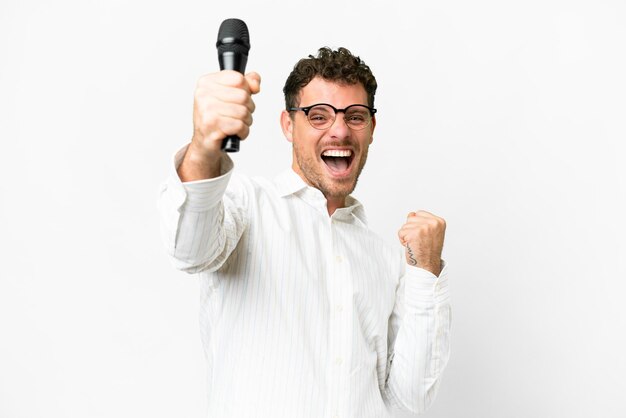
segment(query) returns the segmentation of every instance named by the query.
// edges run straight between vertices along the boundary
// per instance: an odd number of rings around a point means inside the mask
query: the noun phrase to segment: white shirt
[[[201,329],[208,366],[209,417],[279,417],[339,417],[378,418],[390,416],[390,406],[418,413],[424,411],[433,400],[449,355],[450,309],[445,264],[438,278],[428,271],[407,265],[402,246],[389,246],[368,229],[362,205],[352,197],[347,198],[346,205],[329,216],[324,195],[308,185],[291,169],[272,181],[233,174],[231,159],[227,157],[222,160],[223,176],[214,179],[182,183],[175,172],[185,152],[185,148],[176,154],[174,171],[162,188],[160,206],[165,245],[177,269],[198,274],[202,282]]]

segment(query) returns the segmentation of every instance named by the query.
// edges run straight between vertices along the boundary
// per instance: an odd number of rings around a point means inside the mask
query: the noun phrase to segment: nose
[[[346,123],[344,118],[345,114],[341,112],[338,112],[335,117],[333,124],[328,129],[329,134],[333,137],[342,138],[348,137],[351,131],[350,127]]]

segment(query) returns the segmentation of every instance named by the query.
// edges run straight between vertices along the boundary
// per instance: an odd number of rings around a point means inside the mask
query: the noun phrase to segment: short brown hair
[[[341,47],[335,51],[327,47],[319,48],[317,57],[311,55],[298,61],[287,79],[283,90],[285,98],[285,104],[287,110],[298,105],[300,91],[315,77],[320,77],[324,80],[352,85],[359,83],[364,87],[368,97],[368,105],[374,108],[374,98],[377,87],[377,82],[369,67],[357,56],[353,55],[348,49]]]

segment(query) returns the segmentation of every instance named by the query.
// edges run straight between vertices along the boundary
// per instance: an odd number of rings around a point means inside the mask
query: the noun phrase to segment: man
[[[229,70],[201,77],[195,90],[193,139],[175,158],[176,169],[162,190],[161,205],[165,243],[177,268],[199,274],[202,280],[201,323],[204,347],[208,363],[209,417],[388,417],[391,406],[416,413],[424,411],[434,399],[449,352],[450,311],[447,281],[441,256],[445,227],[444,220],[425,211],[412,212],[398,233],[403,249],[388,246],[367,228],[362,205],[350,195],[365,164],[376,124],[374,104],[376,81],[369,68],[346,49],[320,49],[318,55],[299,61],[285,83],[286,110],[281,113],[281,127],[293,147],[293,166],[275,180],[253,179],[233,173],[233,162],[220,148],[221,140],[230,134],[247,138],[255,106],[251,97],[260,91],[260,77],[255,72],[245,76]]]

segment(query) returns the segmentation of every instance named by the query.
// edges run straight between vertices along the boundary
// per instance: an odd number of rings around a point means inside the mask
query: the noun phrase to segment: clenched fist
[[[251,95],[260,92],[260,76],[256,73],[250,73],[245,76],[235,71],[224,70],[219,72],[206,75],[199,79],[194,96],[194,108],[193,117],[194,129],[193,142],[197,149],[207,152],[212,152],[220,150],[221,142],[226,136],[237,135],[243,140],[248,136],[255,105]]]
[[[418,211],[409,213],[407,218],[407,222],[402,226],[398,233],[399,240],[405,248],[406,259],[408,264],[428,270],[437,276],[441,273],[441,258],[446,226],[445,220],[430,213],[425,211]]]
[[[254,72],[243,75],[233,70],[225,70],[203,76],[198,81],[194,95],[193,123],[194,127],[193,137],[182,164],[178,170],[181,180],[188,181],[215,177],[219,175],[219,163],[221,156],[221,144],[223,139],[231,135],[236,135],[243,140],[248,136],[250,127],[253,121],[252,116],[255,106],[252,96],[260,91],[260,75]]]

